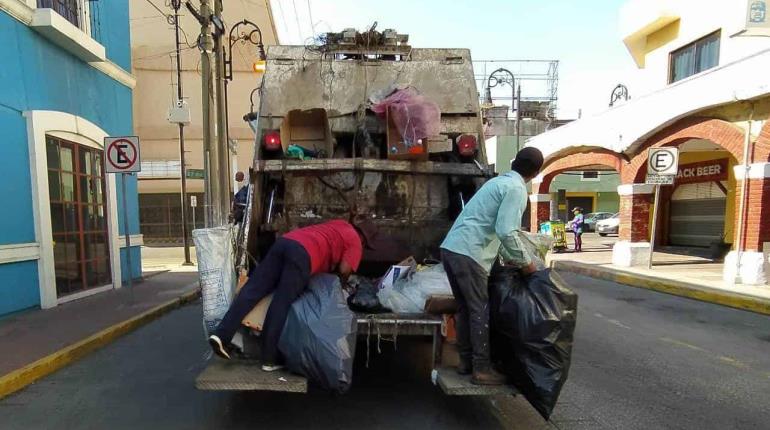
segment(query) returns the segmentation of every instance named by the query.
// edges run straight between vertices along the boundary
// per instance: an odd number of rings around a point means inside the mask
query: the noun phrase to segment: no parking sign
[[[105,171],[108,173],[128,173],[141,171],[141,167],[139,145],[139,138],[136,136],[124,136],[120,137],[105,137],[104,141],[105,155]]]

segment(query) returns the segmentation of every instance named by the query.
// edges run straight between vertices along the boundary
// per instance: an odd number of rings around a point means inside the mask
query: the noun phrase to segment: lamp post
[[[229,140],[229,112],[227,87],[229,82],[233,80],[233,64],[232,49],[236,42],[249,42],[257,47],[257,53],[260,61],[264,61],[266,57],[261,30],[256,24],[251,21],[245,19],[237,23],[230,29],[227,48],[223,53],[225,71],[224,76],[225,92],[224,90],[225,108],[225,115],[226,133],[228,133],[228,142]],[[244,30],[239,32],[242,27]]]
[[[503,68],[495,69],[488,77],[485,92],[485,102],[491,105],[493,103],[490,89],[498,85],[505,84],[511,85],[512,93],[511,99],[512,107],[516,113],[516,147],[517,153],[520,148],[520,117],[521,87],[519,83],[517,99],[517,91],[515,83],[515,77],[513,73],[507,69]],[[514,102],[516,105],[515,110],[513,106]],[[508,75],[507,77],[500,75]]]

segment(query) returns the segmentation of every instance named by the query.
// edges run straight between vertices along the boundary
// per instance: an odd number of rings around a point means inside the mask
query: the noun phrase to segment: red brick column
[[[535,233],[538,232],[540,223],[550,220],[550,202],[551,198],[550,194],[532,194],[530,197],[530,208],[531,206],[530,217],[531,221],[530,228],[531,232]]]
[[[733,241],[735,247],[738,243],[739,234],[743,233],[743,250],[748,251],[762,251],[764,242],[770,242],[770,178],[749,178],[747,185],[747,198],[745,202],[745,214],[744,223],[741,228],[742,232],[738,230],[740,223],[740,204],[742,197],[742,180],[738,180],[736,184],[736,196],[735,235]]]
[[[653,200],[654,186],[642,184],[626,184],[618,187],[618,192],[620,200],[619,240],[613,247],[613,264],[624,266],[646,266],[649,260],[650,213]]]
[[[621,195],[619,206],[620,219],[619,232],[619,239],[632,242],[648,242],[650,234],[650,214],[651,213],[654,194],[632,194],[630,195]]]

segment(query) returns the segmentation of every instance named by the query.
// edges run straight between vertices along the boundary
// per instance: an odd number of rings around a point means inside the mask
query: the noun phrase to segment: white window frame
[[[115,175],[107,175],[105,193],[108,213],[107,226],[109,237],[109,247],[112,283],[104,286],[59,298],[56,289],[50,199],[48,181],[46,135],[58,137],[83,145],[103,150],[103,142],[108,133],[84,118],[68,113],[56,111],[33,110],[24,112],[24,116],[27,120],[27,133],[30,161],[31,188],[33,199],[33,213],[35,237],[41,253],[38,262],[38,278],[40,293],[40,304],[43,309],[54,307],[63,303],[122,286],[120,248],[116,194],[117,190]]]

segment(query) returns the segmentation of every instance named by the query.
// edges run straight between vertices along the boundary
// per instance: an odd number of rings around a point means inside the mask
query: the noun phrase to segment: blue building
[[[4,48],[0,69],[0,197],[4,207],[0,219],[0,315],[31,308],[49,308],[74,299],[120,287],[130,274],[135,278],[141,275],[136,177],[127,180],[128,220],[123,217],[120,179],[103,171],[103,137],[132,135],[132,89],[135,83],[131,68],[128,0],[95,1],[83,0],[0,0],[0,43]],[[122,237],[126,221],[131,235],[131,268],[126,265],[126,250]]]

